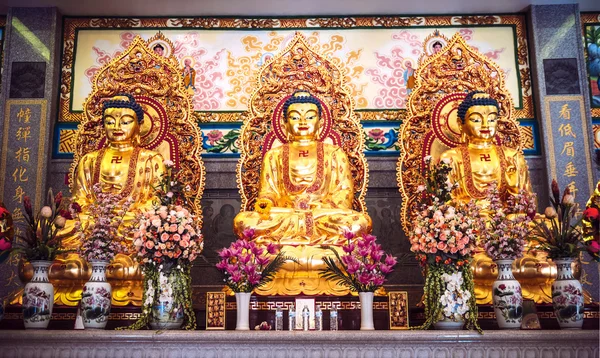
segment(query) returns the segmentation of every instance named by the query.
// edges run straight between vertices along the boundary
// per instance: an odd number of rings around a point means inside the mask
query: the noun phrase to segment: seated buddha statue
[[[501,194],[516,194],[522,189],[528,192],[532,191],[527,164],[521,152],[517,150],[499,145],[496,141],[496,132],[498,121],[498,102],[485,93],[475,91],[469,93],[459,106],[457,115],[462,124],[462,144],[443,153],[439,159],[450,159],[452,170],[449,175],[449,181],[459,183],[458,187],[452,192],[453,199],[463,202],[467,202],[472,199],[481,199],[485,197],[487,188],[495,182],[498,186]]]
[[[242,237],[244,229],[254,229],[255,239],[262,243],[271,242],[288,246],[308,245],[312,246],[321,244],[340,245],[345,242],[344,231],[360,235],[371,232],[371,218],[365,213],[358,212],[352,209],[354,194],[353,182],[348,157],[340,146],[317,141],[323,109],[320,100],[306,91],[298,90],[286,100],[282,107],[283,115],[283,128],[287,137],[287,143],[269,150],[264,157],[261,169],[259,191],[255,206],[255,211],[242,211],[234,218],[234,231],[238,237]]]
[[[87,153],[80,159],[75,168],[72,189],[72,201],[78,203],[82,209],[79,219],[83,225],[91,218],[88,209],[95,199],[93,186],[100,182],[102,191],[121,195],[123,202],[132,197],[134,201],[125,214],[119,231],[124,234],[126,226],[130,225],[136,214],[149,208],[157,201],[154,189],[165,170],[162,156],[157,152],[142,148],[140,144],[140,125],[144,117],[144,112],[133,96],[126,94],[116,96],[103,103],[102,125],[106,138],[106,145],[98,150]],[[50,269],[50,278],[55,286],[55,299],[58,304],[73,305],[79,301],[82,287],[90,274],[88,266],[77,254],[70,254],[63,258],[57,260]],[[124,305],[141,301],[142,287],[142,277],[140,268],[129,256],[120,254],[115,257],[107,273],[107,277],[113,286],[113,304]],[[63,240],[63,248],[75,250],[80,244],[74,234]],[[74,221],[69,221],[64,231],[73,230]]]
[[[452,193],[453,199],[462,202],[467,202],[472,199],[477,199],[485,208],[486,202],[485,198],[488,187],[497,184],[501,197],[517,194],[521,189],[532,193],[527,164],[521,152],[498,144],[496,139],[498,119],[498,102],[485,93],[475,91],[469,93],[459,106],[457,115],[462,124],[462,144],[441,154],[440,159],[450,159],[452,169],[449,175],[449,181],[460,184]],[[551,300],[550,292],[551,272],[549,265],[544,258],[527,254],[516,261],[515,277],[522,283],[523,297],[538,302],[547,302]],[[473,262],[475,285],[475,293],[479,304],[491,303],[491,286],[497,274],[494,264],[481,249],[474,256]]]

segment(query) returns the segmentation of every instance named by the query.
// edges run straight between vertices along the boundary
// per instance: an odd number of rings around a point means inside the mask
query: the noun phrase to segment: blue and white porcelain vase
[[[444,282],[444,286],[439,288],[443,292],[440,298],[441,312],[437,322],[433,324],[436,330],[459,330],[463,328],[465,321],[465,315],[469,313],[469,307],[468,303],[471,296],[470,292],[462,288],[464,279],[462,269],[455,272],[442,274],[441,277]]]
[[[154,294],[158,294],[158,299],[153,307],[152,314],[151,328],[157,330],[177,330],[181,328],[184,320],[184,308],[182,302],[175,302],[175,298],[172,290],[176,280],[176,275],[175,270],[168,273],[159,270],[159,287],[157,287]]]
[[[521,286],[519,282],[514,277],[512,271],[512,264],[513,260],[495,260],[498,271],[498,275],[492,286],[493,298],[493,304],[497,322],[500,329],[520,329],[523,312],[523,300]]]
[[[49,268],[52,263],[51,261],[40,260],[31,262],[33,269],[33,276],[30,282],[26,284],[22,296],[22,308],[24,323],[26,329],[46,329],[50,321],[52,313],[54,298],[54,290],[53,285],[49,282],[48,275]]]
[[[91,261],[92,273],[90,279],[84,286],[82,292],[81,307],[81,313],[83,324],[86,329],[104,329],[107,323],[111,308],[112,291],[111,286],[106,280],[106,269],[108,265],[108,261]]]
[[[557,268],[557,277],[552,286],[552,299],[554,312],[561,328],[564,329],[581,329],[583,324],[584,308],[584,301],[582,287],[581,283],[573,277],[572,270],[572,264],[574,260],[572,258],[556,259],[555,261]]]

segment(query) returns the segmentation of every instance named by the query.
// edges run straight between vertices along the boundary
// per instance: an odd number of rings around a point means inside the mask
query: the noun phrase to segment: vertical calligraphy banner
[[[24,234],[23,227],[25,222],[23,204],[24,195],[31,197],[35,212],[40,209],[44,199],[44,190],[43,183],[44,177],[43,168],[48,156],[45,149],[47,138],[46,128],[47,114],[47,101],[43,99],[8,99],[5,105],[3,137],[0,167],[0,172],[4,174],[4,180],[0,181],[0,201],[3,201],[7,209],[12,213],[15,226],[15,236]],[[14,256],[0,268],[0,281],[5,283],[4,287],[0,287],[0,297],[6,296],[12,291],[20,287],[17,268],[18,258]]]
[[[562,96],[549,96],[545,98],[546,126],[552,130],[547,132],[548,145],[546,149],[546,154],[550,162],[550,169],[551,179],[556,179],[561,188],[568,186],[574,189],[576,201],[581,205],[585,204],[594,188],[593,169],[591,156],[590,135],[592,128],[585,116],[584,104],[582,95],[564,95]]]
[[[559,96],[547,96],[544,100],[544,106],[548,136],[547,141],[546,154],[550,163],[550,173],[552,178],[556,178],[561,189],[568,186],[575,192],[575,200],[580,206],[580,214],[594,189],[592,154],[592,143],[590,139],[592,128],[591,121],[585,117],[585,109],[583,97],[579,95],[561,95]],[[596,265],[587,254],[583,255],[580,280],[585,290],[592,295],[595,302],[598,298],[598,289],[593,283],[598,281],[598,270]]]

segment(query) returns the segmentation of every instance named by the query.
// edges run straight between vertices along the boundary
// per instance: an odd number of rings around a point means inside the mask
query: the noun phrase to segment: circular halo
[[[135,96],[136,102],[140,104],[144,111],[144,119],[140,127],[140,132],[141,144],[144,148],[153,149],[157,147],[163,140],[167,131],[168,123],[168,116],[163,106],[157,101],[149,97],[143,96]]]
[[[276,137],[282,143],[287,143],[288,141],[284,127],[283,119],[284,117],[283,112],[283,106],[288,98],[289,98],[293,95],[288,95],[281,100],[274,109],[272,120],[272,127]],[[321,141],[330,136],[332,125],[331,113],[327,105],[317,96],[313,95],[320,103],[322,108],[321,121],[318,135],[316,140]]]
[[[194,57],[190,56],[185,56],[181,58],[181,66],[184,67],[185,67],[185,62],[188,58],[191,61],[190,66],[191,67],[193,68],[195,64],[195,60]]]
[[[429,39],[428,39],[424,47],[426,50],[428,56],[432,56],[436,54],[433,48],[434,44],[438,42],[442,44],[442,51],[447,44],[447,40],[442,37],[433,37]]]
[[[158,39],[159,40],[152,41],[149,45],[148,43],[148,47],[154,54],[154,47],[157,45],[161,45],[163,48],[163,53],[162,57],[167,58],[171,56],[172,49],[170,45],[166,41]]]
[[[440,99],[436,104],[431,114],[431,122],[435,136],[445,145],[452,148],[462,144],[461,135],[461,124],[457,114],[458,107],[468,94],[459,92],[447,95]]]

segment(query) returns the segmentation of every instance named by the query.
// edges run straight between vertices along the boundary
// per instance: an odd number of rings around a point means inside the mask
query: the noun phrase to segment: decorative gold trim
[[[316,301],[315,304],[320,306],[322,310],[329,310],[333,307],[335,307],[339,310],[360,310],[360,301]],[[289,310],[294,303],[295,302],[278,302],[270,301],[266,302],[250,301],[250,310],[266,310],[270,311],[280,307],[284,310]],[[389,306],[388,302],[377,302],[373,302],[373,310],[389,310]],[[236,310],[237,306],[235,301],[226,303],[226,310]]]

